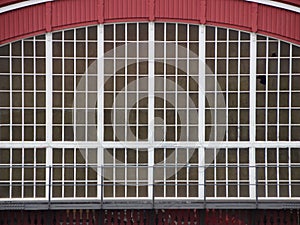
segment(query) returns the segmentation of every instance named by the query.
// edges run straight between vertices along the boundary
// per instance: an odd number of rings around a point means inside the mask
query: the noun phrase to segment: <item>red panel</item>
[[[6,13],[0,14],[0,44],[9,41],[13,38],[13,39],[17,39],[26,36],[30,36],[40,32],[45,32],[45,4],[41,4],[30,7],[28,7]]]
[[[149,7],[148,0],[104,0],[104,13],[105,21],[111,22],[112,21],[126,18],[127,19],[148,19],[149,17]]]
[[[278,0],[276,1],[280,2],[293,5],[298,6],[300,6],[300,0]]]
[[[23,1],[21,0],[1,0],[0,3],[0,7],[1,7],[11,4],[17,3]]]
[[[297,44],[300,44],[300,14],[294,12],[288,11],[281,9],[270,7],[262,5],[258,5],[258,32],[261,33],[277,37],[281,39],[287,39],[287,37]]]
[[[62,26],[68,26],[74,24],[82,23],[97,22],[98,20],[98,16],[97,12],[98,6],[97,0],[59,0],[61,1],[56,1],[52,3],[52,27],[55,28]]]
[[[246,2],[239,0],[226,0],[228,1],[220,0],[211,1],[207,0],[207,22],[210,23],[214,23],[226,25],[233,25],[239,27],[250,29],[252,25],[252,3]]]
[[[155,18],[158,19],[175,19],[185,21],[185,20],[198,22],[200,19],[201,14],[200,13],[200,7],[201,1],[195,0],[156,0],[155,11]]]
[[[268,6],[244,1],[245,0],[57,0],[52,2],[32,6],[0,14],[0,44],[26,37],[56,30],[107,22],[142,21],[163,21],[199,23],[227,27],[243,30],[256,32],[300,44],[300,14],[294,12]],[[0,0],[0,4],[14,3],[14,0]],[[300,0],[282,0],[282,2],[296,3]]]

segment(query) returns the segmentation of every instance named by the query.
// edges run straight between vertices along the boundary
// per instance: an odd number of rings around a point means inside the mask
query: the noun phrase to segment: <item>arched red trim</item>
[[[34,5],[0,14],[0,44],[6,43],[26,37],[62,29],[94,24],[132,21],[166,21],[213,25],[254,32],[278,38],[300,45],[300,13],[242,0],[71,0],[57,0],[41,4]],[[281,0],[286,2],[295,3],[300,2],[299,0]],[[0,4],[11,2],[18,2],[11,0],[4,0]]]

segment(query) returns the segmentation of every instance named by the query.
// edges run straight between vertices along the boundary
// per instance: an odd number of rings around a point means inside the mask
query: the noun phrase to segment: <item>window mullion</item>
[[[97,91],[98,89],[97,98],[98,98],[97,103],[98,110],[97,115],[98,116],[97,121],[97,141],[100,143],[97,156],[98,158],[97,163],[97,184],[98,182],[97,189],[97,193],[98,199],[102,198],[104,196],[101,196],[103,192],[102,188],[103,188],[102,178],[103,174],[102,175],[103,169],[102,170],[103,162],[103,152],[104,130],[104,49],[103,45],[104,41],[104,25],[100,24],[102,25],[98,25],[97,30],[98,33],[97,38],[98,45],[97,48],[97,67],[98,72],[97,83]]]
[[[198,157],[198,167],[198,196],[201,200],[205,198],[204,194],[205,192],[204,188],[205,182],[205,150],[203,146],[203,145],[205,141],[205,66],[206,68],[205,59],[205,34],[206,34],[204,25],[200,25],[199,28],[199,66],[198,70],[199,76],[199,85],[198,90],[199,88],[198,99],[199,102],[198,107],[198,137],[200,145]]]
[[[154,168],[153,170],[154,162],[154,143],[155,139],[154,130],[154,122],[155,118],[154,109],[155,105],[154,104],[154,100],[155,96],[154,91],[154,85],[155,79],[154,75],[155,61],[154,59],[155,55],[155,42],[154,44],[155,38],[154,29],[155,24],[151,21],[149,24],[149,32],[148,37],[149,41],[148,48],[149,53],[148,54],[148,69],[149,73],[148,96],[149,96],[148,101],[148,140],[151,144],[153,146],[148,149],[148,197],[152,198],[154,193],[153,191],[154,181]]]
[[[50,147],[52,142],[52,33],[47,33],[46,36],[46,138],[47,146],[48,146],[46,150],[46,194],[45,196],[50,200],[52,195],[51,192],[51,183],[52,177],[51,179],[52,155],[52,148]]]
[[[251,146],[249,149],[249,182],[250,198],[255,198],[256,196],[256,178],[255,157],[255,149],[256,127],[256,58],[257,44],[256,35],[255,33],[251,33],[250,42],[250,111],[249,115],[250,127],[250,140]]]

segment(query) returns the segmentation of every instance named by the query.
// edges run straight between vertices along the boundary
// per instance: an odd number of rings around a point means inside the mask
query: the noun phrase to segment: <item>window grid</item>
[[[45,199],[46,177],[46,167],[45,163],[46,157],[45,149],[29,148],[15,148],[5,149],[1,148],[0,151],[0,191],[0,198],[9,199],[9,198],[20,199]]]
[[[297,100],[300,95],[300,89],[298,76],[299,70],[296,63],[299,62],[299,53],[294,52],[294,47],[290,44],[267,37],[258,36],[257,53],[257,100],[256,104],[257,108],[256,113],[257,120],[256,139],[258,141],[299,141],[300,118],[299,114],[300,104]]]
[[[291,162],[291,152],[300,152],[297,148],[297,130],[299,126],[299,112],[300,107],[297,100],[300,91],[299,84],[300,71],[298,67],[300,58],[299,47],[279,41],[267,37],[257,36],[257,43],[268,43],[262,48],[257,48],[257,64],[264,60],[266,61],[265,71],[266,83],[266,96],[263,98],[267,104],[261,108],[266,109],[265,118],[269,117],[267,111],[275,110],[276,119],[276,123],[272,123],[277,133],[276,140],[268,140],[268,130],[266,129],[263,136],[266,138],[260,142],[250,143],[248,138],[244,143],[241,137],[241,130],[237,129],[237,137],[231,140],[227,134],[226,139],[228,146],[248,149],[249,146],[256,148],[265,146],[266,142],[271,146],[290,146],[288,166],[281,164],[279,155],[280,149],[277,147],[277,161],[273,166],[276,173],[276,179],[265,179],[258,182],[258,186],[259,198],[273,198],[271,192],[276,193],[275,198],[283,198],[300,197],[296,189],[299,185],[299,180],[297,176],[300,162]],[[0,99],[0,112],[9,113],[9,123],[0,121],[0,127],[1,131],[0,136],[1,141],[0,146],[6,146],[8,141],[13,141],[8,143],[15,147],[24,146],[31,147],[40,145],[34,142],[38,140],[33,138],[42,133],[36,128],[45,126],[46,120],[40,125],[36,126],[41,110],[45,112],[45,102],[42,107],[38,106],[38,102],[41,98],[37,94],[46,95],[45,72],[45,63],[40,63],[46,60],[45,53],[39,54],[38,48],[45,49],[45,38],[44,36],[40,36],[23,40],[15,43],[8,44],[8,53],[2,54],[4,46],[0,47],[0,58],[1,62],[0,71],[0,78],[7,76],[9,85],[9,91],[0,89],[1,98]],[[249,110],[250,106],[242,107],[240,102],[243,93],[249,96],[249,84],[244,86],[245,83],[249,82],[249,73],[243,65],[248,63],[250,56],[245,53],[249,50],[241,51],[240,50],[249,48],[249,34],[239,31],[235,31],[230,29],[214,28],[207,27],[206,45],[206,49],[210,48],[211,43],[214,47],[213,49],[214,55],[205,56],[209,66],[211,62],[214,68],[213,75],[214,83],[214,88],[221,93],[226,95],[225,103],[229,104],[230,95],[237,93],[237,101],[236,108],[229,105],[219,108],[226,111],[226,120],[225,125],[228,135],[231,120],[230,111],[231,109],[239,111],[246,110],[249,118]],[[62,76],[62,93],[71,94],[72,91],[65,89],[66,78],[79,76],[76,63],[73,63],[73,73],[66,71],[71,68],[67,66],[69,61],[81,60],[85,62],[83,68],[88,72],[90,63],[100,57],[97,53],[93,53],[90,46],[97,46],[97,39],[90,38],[89,34],[90,28],[81,28],[70,30],[74,32],[81,29],[85,30],[85,35],[77,39],[76,34],[72,38],[68,37],[70,31],[57,32],[50,35],[53,36],[53,43],[61,43],[62,49],[62,55],[58,57],[54,51],[53,54],[52,64],[56,60],[61,60],[61,74],[53,72],[55,77],[58,74]],[[181,71],[176,70],[173,74],[167,74],[169,69],[167,65],[167,61],[174,61],[174,66],[179,68],[180,60],[186,60],[187,79],[191,77],[191,63],[198,60],[198,55],[194,57],[188,54],[182,56],[178,46],[185,46],[188,50],[198,46],[199,56],[201,52],[198,41],[200,40],[201,34],[199,34],[199,40],[185,41],[180,39],[181,32],[178,30],[185,26],[177,24],[164,24],[164,40],[155,40],[155,45],[163,44],[163,59],[160,57],[155,57],[156,62],[160,60],[164,62],[163,69],[164,88],[163,95],[165,100],[172,91],[167,90],[167,84],[165,81],[174,74],[175,79],[175,83],[178,84]],[[109,56],[104,59],[113,59],[113,75],[115,80],[119,75],[116,71],[118,60],[124,60],[125,64],[124,71],[124,79],[126,85],[130,76],[129,72],[129,60],[137,60],[137,65],[144,60],[148,63],[148,54],[143,58],[140,56],[139,47],[136,48],[136,57],[129,57],[130,51],[127,49],[131,42],[137,43],[136,45],[141,44],[148,45],[146,40],[128,41],[129,32],[127,23],[124,26],[125,40],[118,40],[116,32],[113,40],[105,42],[112,43],[116,46],[121,43],[125,43],[124,54],[124,58],[120,56],[114,47],[114,57]],[[231,166],[226,160],[225,165],[214,162],[214,177],[217,177],[218,173],[219,167],[224,168],[226,179],[220,180],[216,179],[208,181],[213,185],[217,185],[221,184],[222,191],[218,192],[219,187],[213,187],[214,194],[208,198],[231,197],[230,185],[235,182],[241,187],[236,190],[237,198],[243,198],[240,188],[244,188],[244,186],[247,182],[244,180],[240,181],[240,172],[237,173],[237,180],[233,181],[229,179]],[[72,198],[76,198],[95,197],[95,196],[88,196],[88,187],[91,188],[97,184],[97,180],[91,180],[87,179],[79,183],[85,187],[82,195],[76,195],[77,187],[74,186]],[[64,134],[64,129],[62,129],[61,140],[57,141],[53,139],[48,142],[52,143],[56,146],[49,149],[62,147],[77,148],[76,143],[67,143]],[[219,147],[219,143],[207,140],[200,143],[197,138],[196,142],[198,146],[202,145],[208,148],[214,148]],[[85,78],[85,93],[98,94],[97,90],[88,90],[88,81],[90,75],[96,77],[97,72],[92,71]],[[288,171],[288,180],[284,180],[284,185],[278,178],[283,165]],[[270,48],[277,50],[278,55],[274,56],[267,54],[264,56],[259,56],[259,49],[264,49],[268,53]],[[166,30],[169,25],[175,27],[175,39],[169,40]],[[264,163],[256,166],[258,172],[262,166],[264,176],[267,177],[271,174],[268,170],[268,163]],[[288,126],[288,140],[282,139],[280,135],[281,125]],[[95,142],[87,144],[96,148],[101,144],[108,146],[112,146],[117,143],[111,143],[108,139],[101,143]],[[14,110],[21,110],[20,116],[22,123],[14,123]],[[288,94],[287,106],[281,106],[281,99],[279,93]],[[288,122],[281,123],[280,116],[281,110],[285,110],[288,115]],[[177,140],[173,140],[183,148],[194,145],[194,143]],[[241,113],[237,113],[236,118],[237,123],[232,123],[238,127],[243,126]],[[21,139],[16,140],[13,131],[17,127],[21,127]],[[180,109],[179,105],[179,96],[175,95],[175,106],[174,108],[175,116]],[[25,122],[27,117],[27,110],[33,110],[33,116],[32,123]],[[231,75],[229,66],[231,61],[235,62],[238,70]],[[237,85],[234,90],[229,90],[230,80],[233,76],[236,80]],[[128,188],[131,181],[124,180],[125,184],[124,189],[124,195],[129,199]],[[75,58],[77,54],[77,45],[84,45],[83,50],[84,54]],[[190,38],[190,27],[196,27],[199,31],[199,27],[194,25],[186,25],[186,32],[187,40]],[[56,182],[63,189],[70,180],[61,179]],[[138,93],[143,93],[139,89],[139,84],[140,78],[136,76],[137,85],[136,90],[136,102],[139,98]],[[187,90],[182,92],[187,95],[187,112],[189,108],[188,94],[193,92],[188,91],[191,83],[187,82]],[[149,147],[149,143],[138,142],[131,145],[137,147]],[[276,94],[275,99],[276,105],[269,106],[270,100],[268,95],[272,96]],[[62,114],[67,113],[62,109],[73,110],[70,108],[64,108],[66,101],[62,97],[62,108],[57,107],[62,110]],[[174,50],[174,56],[166,57],[169,50],[167,46],[171,46]],[[224,65],[224,61],[226,66],[225,73],[218,73],[219,70],[218,65]],[[14,105],[16,100],[15,96],[21,95],[21,106]],[[225,77],[225,83],[220,82],[221,90],[218,89],[219,75]],[[164,139],[166,148],[167,149],[174,147],[174,143],[168,142]],[[181,184],[182,180],[178,180],[178,174],[175,174],[173,184]],[[264,125],[268,129],[268,119],[265,119],[264,123],[257,122],[256,125]],[[25,198],[30,198],[25,192],[26,186],[24,186],[21,196]],[[167,104],[164,100],[164,117],[167,118]],[[129,145],[129,139],[124,138],[120,145]],[[262,99],[258,96],[265,91],[263,91],[257,88],[256,99]],[[286,80],[289,87],[282,87],[280,80]],[[212,39],[207,38],[212,28],[215,32]],[[124,171],[129,172],[131,165],[124,164]],[[20,184],[34,183],[38,183],[37,181],[25,180]],[[20,88],[15,88],[15,83],[20,76]],[[35,126],[31,132],[26,132],[29,124]],[[26,137],[27,133],[32,133],[33,139],[28,141]],[[238,49],[237,53],[231,52],[230,46],[234,46]],[[85,130],[89,126],[87,116],[84,120]],[[12,161],[10,164],[10,173],[20,165],[14,167]],[[181,92],[176,84],[174,93],[178,94],[182,94]],[[162,198],[172,197],[167,195],[165,185],[163,194]],[[118,185],[115,184],[113,198],[117,198],[116,194]],[[89,135],[85,131],[83,141],[88,141]],[[61,116],[62,124],[64,124],[69,117]],[[186,179],[185,183],[194,185],[193,180]],[[283,188],[288,188],[288,194],[281,194]],[[31,96],[33,103],[27,103],[27,96]],[[173,195],[181,197],[176,187]],[[128,107],[128,97],[125,101],[124,112]],[[268,79],[278,79],[272,89],[272,81]],[[7,99],[9,95],[9,103],[6,107],[3,99]],[[219,30],[225,30],[225,36],[219,35]],[[137,24],[136,39],[139,37],[139,27]],[[83,103],[89,101],[88,95],[85,95]],[[214,104],[218,103],[218,98],[216,94],[214,97]],[[73,137],[75,142],[77,136],[76,131],[74,129]],[[64,198],[65,191],[62,191],[60,196],[56,198]],[[13,199],[13,190],[11,187],[9,196]],[[28,53],[28,48],[32,49],[25,46],[32,46],[33,51]],[[136,112],[141,108],[138,103],[135,107]],[[117,92],[116,85],[116,81],[114,81],[114,88],[113,92]],[[33,186],[33,197],[38,192]],[[75,119],[78,111],[77,110],[72,111]],[[136,74],[141,73],[138,65],[136,69]],[[261,76],[265,73],[257,71],[257,76]],[[175,118],[174,127],[180,124]],[[78,88],[73,78],[74,90]],[[125,91],[125,96],[131,95],[130,91]],[[265,189],[261,191],[261,184],[266,185]],[[87,115],[88,110],[87,107],[82,107]],[[3,182],[12,184],[14,182],[11,177],[9,182]],[[139,113],[136,114],[136,121],[139,121]],[[130,125],[135,125],[138,133],[139,126],[133,123]],[[187,131],[187,140],[191,141],[188,136],[191,132]],[[190,192],[187,187],[187,197],[190,197]],[[117,31],[117,25],[113,24],[114,30]],[[76,94],[73,92],[74,101],[76,102]],[[22,174],[26,173],[25,166],[22,170]],[[225,54],[222,49],[225,44],[226,46]],[[84,142],[80,144],[85,148],[87,147]],[[299,159],[299,155],[296,154],[294,159]],[[74,179],[73,184],[80,186]],[[143,110],[148,110],[149,106],[148,104]],[[219,115],[214,111],[215,119]],[[164,123],[164,127],[168,127],[165,119]],[[73,127],[78,125],[77,121],[74,122]],[[175,136],[179,133],[179,131],[175,129]],[[135,187],[137,194],[140,187]],[[66,166],[74,167],[75,163]],[[256,70],[260,70],[260,65],[258,65]],[[189,114],[187,113],[186,116],[188,122]],[[116,113],[113,121],[117,120]],[[18,53],[15,53],[16,49],[20,49]],[[217,133],[215,133],[215,140],[217,140]],[[219,151],[215,149],[215,156]],[[118,166],[114,165],[114,172]],[[75,178],[76,169],[73,168]],[[69,48],[65,46],[72,46],[73,43],[73,48]],[[120,109],[114,106],[115,111]],[[144,92],[146,97],[149,92]],[[211,94],[207,90],[205,94]],[[218,127],[217,122],[213,126]],[[150,197],[152,196],[142,194],[144,196]],[[277,73],[273,71],[276,67]],[[63,175],[65,168],[62,168]],[[191,126],[187,122],[186,126]],[[247,81],[243,84],[242,80]],[[226,88],[222,89],[224,84]],[[91,109],[97,109],[97,106]],[[140,141],[138,138],[134,141]],[[286,142],[277,142],[279,141],[288,141]],[[249,165],[244,167],[248,169]],[[34,178],[36,173],[34,169]],[[134,197],[140,197],[138,194]],[[57,67],[54,65],[53,70]],[[29,83],[33,84],[28,87]],[[44,86],[39,87],[42,83]],[[147,76],[146,72],[143,76]],[[209,73],[206,77],[210,77]],[[261,79],[257,79],[259,83]],[[259,106],[256,110],[260,110]],[[197,165],[199,169],[199,161]],[[172,164],[169,168],[173,168]],[[225,185],[225,193],[223,191]],[[271,191],[275,188],[275,192]],[[117,139],[112,140],[117,142]],[[59,142],[64,140],[64,143]],[[269,65],[276,65],[271,67]],[[174,44],[173,48],[171,44]],[[64,167],[64,165],[59,166]]]
[[[53,183],[52,188],[52,199],[61,198],[96,198],[97,196],[97,149],[93,148],[91,149],[79,148],[75,149],[71,148],[55,148],[52,150],[53,164],[53,172],[52,179]]]
[[[250,76],[250,35],[244,32],[214,27],[207,27],[206,38],[206,114],[206,141],[249,141],[249,110],[250,106],[249,102]]]
[[[199,152],[198,149],[174,148],[155,148],[154,151],[154,157],[155,161],[154,168],[154,196],[157,198],[198,198],[199,195],[198,190],[199,185],[198,156]]]
[[[148,197],[148,153],[147,149],[113,148],[111,149],[104,149],[104,165],[103,169],[104,183],[104,198],[144,198]]]
[[[104,90],[104,141],[148,141],[148,132],[147,128],[148,120],[147,110],[148,106],[148,81],[147,77],[148,71],[147,65],[148,57],[148,34],[148,24],[143,23],[133,24],[116,24],[104,26],[105,33],[104,40],[104,83],[105,81]]]
[[[97,27],[86,27],[84,28],[75,29],[54,33],[53,36],[53,125],[53,141],[97,141],[97,36]]]
[[[250,188],[249,179],[249,149],[247,148],[244,149],[240,148],[224,148],[219,149],[213,148],[215,149],[205,149],[206,181],[206,196],[209,200],[209,198],[249,198],[250,194],[249,192]]]
[[[0,74],[1,79],[0,94],[1,101],[0,102],[1,114],[0,125],[0,141],[45,141],[46,122],[45,115],[46,114],[45,107],[45,41],[34,37],[34,38],[17,41],[2,47],[2,51],[0,55],[0,59],[2,64]],[[22,66],[26,63],[26,67]],[[44,35],[41,37],[44,39]]]
[[[257,192],[258,198],[290,198],[299,197],[300,195],[299,189],[300,185],[300,154],[299,156],[300,150],[299,148],[256,148],[256,154]]]
[[[199,28],[192,25],[172,24],[165,23],[163,24],[155,24],[155,129],[155,141],[198,141],[198,93],[199,89],[198,84],[198,70],[199,58],[198,60],[199,43],[198,36]],[[189,30],[194,30],[196,38],[189,35]],[[168,31],[172,28],[176,29],[172,35]]]

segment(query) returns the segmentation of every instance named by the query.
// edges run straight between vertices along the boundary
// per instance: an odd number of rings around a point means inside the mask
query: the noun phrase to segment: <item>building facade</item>
[[[297,0],[275,1],[251,1],[235,0],[217,1],[191,0],[187,1],[147,0],[136,1],[100,0],[63,0],[45,1],[3,1],[0,5],[0,121],[0,210],[10,210],[10,220],[2,219],[4,225],[21,218],[29,224],[41,224],[45,220],[50,223],[86,223],[137,224],[138,218],[141,224],[225,224],[275,224],[299,224],[300,186],[300,6]],[[30,209],[50,210],[33,214]],[[0,217],[5,218],[5,211],[1,211]]]

